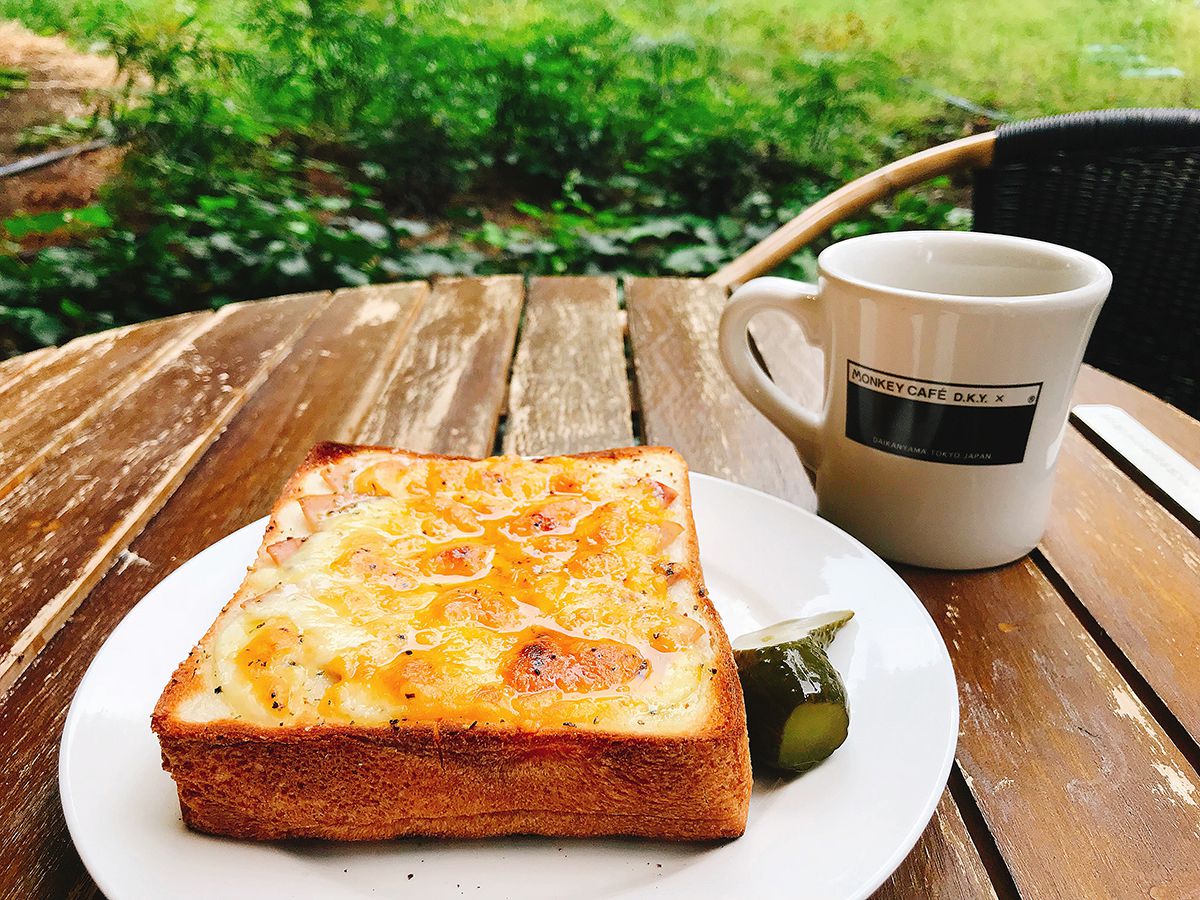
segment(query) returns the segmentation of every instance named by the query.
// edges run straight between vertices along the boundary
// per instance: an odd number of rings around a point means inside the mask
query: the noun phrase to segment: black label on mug
[[[1022,463],[1042,384],[966,384],[930,381],[887,373],[848,360],[846,436],[853,441],[889,453],[910,458],[960,465],[998,465]]]

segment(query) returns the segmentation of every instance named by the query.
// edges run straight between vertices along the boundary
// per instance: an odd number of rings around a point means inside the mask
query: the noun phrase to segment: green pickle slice
[[[791,773],[803,773],[828,757],[845,741],[849,727],[849,713],[844,683],[825,652],[840,629],[854,616],[852,611],[837,611],[784,622],[736,639],[732,644],[746,704],[752,759],[756,765]]]

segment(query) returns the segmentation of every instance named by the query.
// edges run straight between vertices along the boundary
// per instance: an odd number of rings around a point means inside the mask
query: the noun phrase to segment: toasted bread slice
[[[532,460],[510,457],[475,460],[325,443],[313,448],[276,503],[257,558],[237,593],[168,683],[152,715],[165,767],[175,779],[185,822],[196,830],[253,839],[312,837],[350,840],[415,835],[470,837],[517,833],[553,835],[632,835],[684,840],[734,837],[744,831],[751,781],[742,696],[728,641],[703,585],[685,463],[669,448],[636,448]]]

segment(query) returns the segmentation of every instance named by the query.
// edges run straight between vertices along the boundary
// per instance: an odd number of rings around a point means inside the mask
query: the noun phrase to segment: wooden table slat
[[[634,279],[626,287],[629,327],[647,442],[672,446],[683,452],[691,469],[747,484],[812,509],[816,501],[794,447],[743,398],[725,374],[716,351],[716,330],[725,296],[720,286],[687,279]]]
[[[398,446],[417,451],[485,457],[490,451],[506,393],[506,383],[524,295],[523,279],[519,276],[494,276],[485,278],[444,279],[436,283],[418,315],[413,336],[403,347],[399,363],[384,387],[377,404],[370,411],[361,432],[364,441]]]
[[[825,388],[824,353],[817,347],[809,343],[797,322],[785,313],[775,310],[765,310],[752,321],[750,331],[755,345],[764,361],[771,360],[775,365],[768,365],[770,376],[789,396],[810,409],[819,410],[823,407]]]
[[[330,440],[352,443],[359,441],[369,418],[377,408],[380,395],[397,369],[402,351],[413,329],[417,317],[429,298],[430,288],[427,282],[406,282],[384,285],[371,285],[337,291],[329,312],[317,324],[327,328],[326,319],[350,316],[343,326],[343,332],[331,341],[338,352],[329,349],[322,358],[334,357],[345,370],[335,376],[345,383],[315,388],[323,393],[319,402],[327,405],[325,396],[339,398],[347,407],[339,412],[331,407],[329,425],[311,441]],[[304,442],[296,437],[297,446]],[[356,352],[361,357],[354,363]],[[320,341],[319,333],[312,340]]]
[[[1050,523],[1040,548],[1050,565],[1196,741],[1200,743],[1200,658],[1197,637],[1200,633],[1200,538],[1137,486],[1079,433],[1069,430],[1061,450]]]
[[[126,557],[132,563],[111,567],[73,618],[42,651],[0,707],[0,733],[14,736],[6,766],[0,769],[0,816],[11,825],[4,839],[4,858],[12,863],[0,868],[0,896],[63,896],[90,883],[67,835],[58,802],[54,766],[45,763],[54,757],[69,700],[88,663],[110,631],[153,585],[208,545],[268,512],[280,488],[312,444],[321,439],[357,439],[360,404],[374,402],[385,381],[378,376],[395,365],[395,350],[411,330],[412,321],[429,289],[422,283],[340,291],[249,400],[130,547]]]
[[[70,388],[85,400],[96,394],[101,386],[95,382],[105,377],[118,378],[127,374],[130,367],[145,370],[147,361],[145,354],[153,356],[173,348],[172,336],[178,337],[189,329],[195,331],[215,316],[210,310],[157,319],[80,336],[59,348],[48,348],[8,360],[0,364],[12,369],[0,369],[0,416],[13,416],[23,408],[52,398],[55,393]]]
[[[958,763],[1024,898],[1055,898],[1065,896],[1186,896],[1180,888],[1200,883],[1200,806],[1196,801],[1195,773],[1033,562],[1027,559],[999,569],[973,573],[949,573],[903,568],[901,574],[926,605],[950,647],[959,682],[961,716]]]
[[[59,354],[62,348],[56,347],[44,347],[39,349],[5,359],[0,361],[0,392],[7,390],[10,384],[29,373],[35,370]]]
[[[504,452],[526,455],[579,452],[632,445],[633,438],[629,384],[626,375],[622,324],[615,279],[609,278],[533,278],[526,305],[524,323],[510,381],[507,425],[503,445]]]
[[[48,360],[25,377],[11,381],[5,389],[0,389],[0,496],[7,492],[59,446],[73,430],[83,427],[86,420],[106,414],[137,386],[180,351],[185,342],[213,323],[212,313],[193,313],[87,336],[68,344],[54,359]]]
[[[55,465],[37,469],[0,500],[0,553],[7,562],[0,574],[0,595],[6,598],[0,629],[0,693],[8,687],[166,499],[302,329],[307,319],[327,302],[328,294],[228,306],[166,365],[153,371],[118,405],[70,434],[56,450]]]

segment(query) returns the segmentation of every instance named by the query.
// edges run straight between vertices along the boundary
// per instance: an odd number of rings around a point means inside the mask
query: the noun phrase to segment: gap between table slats
[[[7,865],[0,869],[0,896],[62,896],[91,884],[67,835],[58,803],[53,759],[70,698],[96,650],[128,610],[157,582],[209,544],[267,512],[284,482],[314,442],[325,439],[358,440],[362,411],[375,400],[397,364],[397,352],[429,291],[424,282],[340,291],[238,413],[175,492],[96,587],[72,619],[39,654],[0,707],[0,732],[12,738],[5,767],[0,772],[0,817],[11,825],[0,838]]]
[[[508,415],[502,447],[504,452],[533,456],[607,449],[634,444],[629,385],[626,376],[623,325],[618,304],[617,285],[614,278],[535,278],[530,283],[523,325],[509,385]]]
[[[361,433],[368,443],[393,443],[414,451],[484,457],[490,451],[506,393],[506,382],[524,296],[524,285],[521,276],[495,276],[484,278],[444,279],[434,284],[428,301],[422,305],[412,336],[402,348],[400,362],[383,387],[379,402],[368,414]]]
[[[1194,465],[1200,468],[1200,422],[1155,396],[1131,384],[1090,366],[1083,366],[1074,391],[1073,400],[1074,404],[1110,404],[1122,408]]]
[[[997,894],[961,816],[959,807],[950,790],[945,790],[928,827],[910,854],[897,870],[872,896],[872,900],[923,900],[938,897],[948,900],[967,900],[971,898],[994,900]],[[1015,893],[1004,893],[1004,900],[1015,899]]]
[[[118,405],[91,418],[56,446],[53,464],[38,468],[0,499],[0,551],[8,565],[0,574],[0,595],[6,598],[0,629],[0,693],[7,690],[47,640],[73,612],[102,574],[157,510],[318,309],[327,301],[328,295],[315,295],[227,306],[181,350],[143,378]]]
[[[1194,800],[1195,780],[1189,765],[1033,562],[1027,559],[998,570],[950,575],[906,568],[900,572],[926,604],[951,648],[959,680],[962,717],[958,761],[1023,897],[1147,895],[1182,896],[1200,884],[1200,808]]]
[[[107,331],[77,339],[59,350],[56,358],[48,360],[22,378],[14,380],[0,392],[0,496],[4,495],[49,457],[74,432],[86,427],[87,421],[109,414],[152,373],[181,351],[184,345],[216,322],[212,313],[192,313],[139,325]]]
[[[810,484],[792,445],[745,401],[724,373],[716,350],[716,329],[725,293],[715,286],[689,280],[639,279],[626,284],[626,296],[635,366],[648,440],[676,446],[694,468],[754,486],[810,507],[813,499]],[[995,896],[987,874],[948,791],[917,846],[877,896],[889,898],[940,896],[991,898]]]
[[[718,286],[691,279],[635,279],[626,283],[626,301],[644,429],[648,443],[663,444],[681,449],[693,470],[740,482],[813,509],[813,492],[792,445],[745,401],[721,368],[716,349],[716,329],[725,292]]]
[[[1050,524],[1039,549],[1069,589],[1190,734],[1193,746],[1200,742],[1200,656],[1196,651],[1200,632],[1200,539],[1125,475],[1080,433],[1070,430],[1060,452]]]

